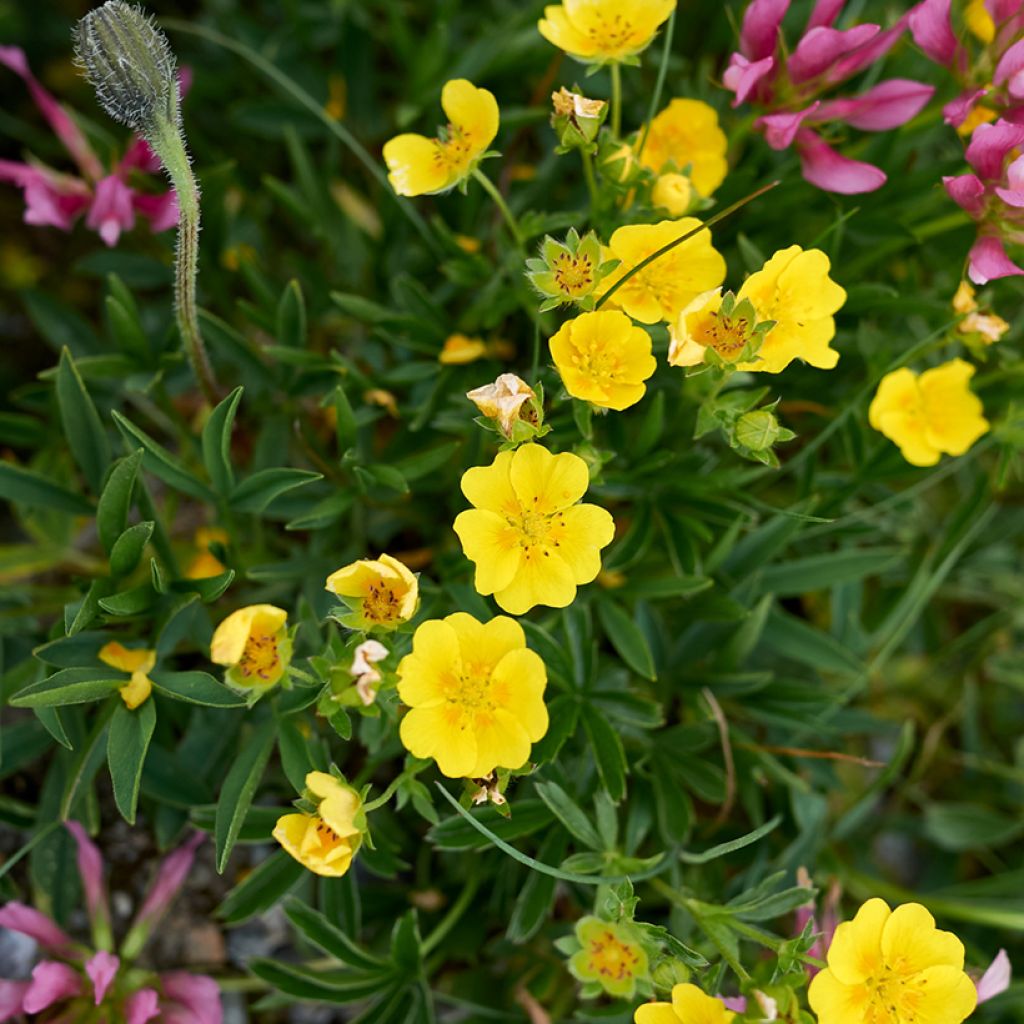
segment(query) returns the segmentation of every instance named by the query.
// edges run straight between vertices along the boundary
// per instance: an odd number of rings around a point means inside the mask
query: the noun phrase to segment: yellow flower
[[[635,1024],[727,1024],[735,1018],[735,1013],[727,1009],[722,1000],[708,995],[692,983],[676,984],[672,989],[672,1003],[657,1002],[644,1004],[636,1010],[634,1017]],[[848,1024],[866,1024],[865,1021],[851,1019]]]
[[[618,307],[638,321],[649,324],[672,319],[697,295],[722,284],[725,274],[725,260],[712,246],[710,230],[703,229],[686,241],[679,244],[635,274],[608,300],[608,305]],[[610,255],[622,262],[601,283],[602,294],[649,256],[681,236],[700,227],[701,221],[688,216],[680,220],[665,220],[653,225],[627,225],[616,230],[609,241]]]
[[[587,312],[565,323],[549,342],[552,357],[569,394],[603,408],[622,410],[638,402],[646,391],[644,382],[655,372],[656,366],[649,334],[619,311]]]
[[[416,611],[419,597],[417,577],[401,562],[386,553],[376,560],[358,560],[332,573],[326,580],[325,589],[345,599],[352,611],[351,615],[342,617],[340,621],[354,629],[395,629],[412,618]]]
[[[524,630],[515,620],[499,615],[484,624],[462,612],[420,624],[414,635],[412,652],[402,659],[398,668],[398,695],[411,709],[401,720],[400,735],[403,744],[415,757],[435,759],[442,774],[451,778],[483,778],[499,767],[518,770],[528,760],[532,743],[539,741],[548,729],[548,714],[542,697],[546,684],[546,669],[540,657],[526,646]]]
[[[488,352],[487,345],[482,339],[468,336],[460,333],[454,333],[447,338],[437,360],[444,365],[463,365],[471,363],[486,356]]]
[[[965,22],[969,30],[983,43],[990,44],[995,39],[995,22],[986,7],[985,0],[970,0],[964,11]]]
[[[98,653],[99,660],[120,671],[129,673],[131,677],[129,682],[119,688],[119,693],[128,710],[134,710],[148,699],[152,690],[152,684],[147,674],[156,665],[156,652],[148,649],[129,649],[117,642],[107,642]]]
[[[619,61],[638,54],[650,44],[659,28],[668,18],[676,6],[676,0],[565,0],[560,6],[547,6],[537,27],[544,38],[581,62],[596,63]]]
[[[220,623],[214,633],[211,644],[211,661],[226,667],[225,680],[232,687],[253,696],[257,696],[274,685],[282,678],[291,660],[292,646],[286,630],[287,612],[272,605],[260,604],[241,608],[230,615]]]
[[[340,877],[347,872],[360,845],[365,831],[365,819],[359,794],[340,780],[325,772],[314,771],[306,775],[305,781],[308,797],[318,805],[316,813],[290,813],[279,818],[272,835],[290,855],[316,874],[327,877]]]
[[[209,550],[209,544],[218,543],[226,546],[229,540],[228,535],[223,529],[212,527],[201,527],[195,533],[194,542],[197,552],[187,568],[185,576],[190,579],[199,579],[213,577],[225,572],[227,567]]]
[[[409,133],[392,138],[383,148],[383,155],[389,170],[389,181],[397,194],[407,196],[438,193],[452,188],[471,173],[497,134],[499,123],[499,110],[493,94],[486,89],[478,88],[464,78],[448,81],[442,91],[441,104],[449,123],[440,138],[430,139],[422,135]]]
[[[951,304],[954,312],[962,315],[976,311],[979,307],[975,297],[975,290],[971,284],[966,280],[962,280],[959,285]]]
[[[717,113],[711,106],[699,100],[676,98],[651,121],[645,145],[640,158],[642,165],[659,174],[670,165],[681,171],[688,169],[689,177],[702,196],[709,197],[720,186],[727,173],[727,138],[719,126]]]
[[[960,1024],[974,1009],[978,998],[975,986],[963,969],[965,948],[954,934],[936,929],[933,917],[925,908],[912,902],[891,910],[883,900],[875,898],[864,903],[853,920],[839,925],[827,954],[828,968],[815,975],[809,989],[809,1002],[820,1024],[910,1024]]]
[[[468,392],[466,397],[474,403],[483,416],[497,421],[501,431],[506,438],[511,438],[516,424],[521,421],[536,426],[539,419],[537,411],[533,404],[537,396],[532,388],[516,375],[511,373],[503,373],[497,378],[494,383],[476,388]]]
[[[474,508],[460,513],[453,524],[466,556],[476,564],[475,587],[483,595],[493,594],[502,610],[520,615],[539,604],[560,608],[572,603],[578,586],[594,580],[600,570],[600,550],[612,541],[615,527],[610,513],[592,504],[576,504],[588,489],[589,473],[585,461],[570,452],[553,455],[541,446],[532,443],[498,454],[491,466],[471,468],[462,476],[461,489]]]
[[[738,299],[750,299],[761,321],[775,321],[775,326],[767,332],[755,361],[739,364],[739,369],[775,373],[782,372],[796,357],[820,369],[832,369],[836,364],[840,355],[828,346],[835,333],[834,314],[846,301],[846,291],[829,277],[830,262],[825,252],[815,249],[805,251],[796,245],[776,252],[761,268],[746,280],[737,294]]]
[[[958,456],[967,451],[975,441],[989,429],[981,401],[970,391],[969,382],[975,371],[972,365],[959,358],[918,375],[906,367],[885,375],[869,408],[869,424],[895,443],[907,461],[916,466],[930,466],[938,462],[942,453]]]
[[[685,215],[691,206],[694,196],[694,189],[690,179],[686,175],[677,173],[667,173],[659,176],[652,190],[651,201],[654,207],[665,210],[673,217],[681,217]]]
[[[633,997],[637,980],[647,976],[649,967],[648,956],[629,925],[610,923],[593,916],[580,919],[575,928],[576,938],[582,948],[571,956],[569,963],[570,972],[581,982],[596,982],[610,995],[621,998]]]

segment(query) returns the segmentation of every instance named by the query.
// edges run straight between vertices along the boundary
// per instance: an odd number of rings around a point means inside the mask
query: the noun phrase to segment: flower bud
[[[175,71],[176,61],[168,40],[142,8],[117,0],[109,0],[102,6],[92,11],[81,20],[75,30],[76,61],[95,90],[100,104],[111,118],[147,138],[152,136],[160,122],[176,124],[178,119],[178,95]]]
[[[559,139],[559,151],[564,152],[577,148],[583,149],[590,154],[596,149],[595,140],[608,112],[608,104],[604,101],[591,99],[563,88],[552,94],[553,112],[551,123]]]
[[[498,428],[506,439],[520,441],[536,436],[542,424],[540,403],[534,390],[515,374],[503,373],[491,384],[479,387],[467,393],[467,397],[473,402],[484,416],[495,421]]]

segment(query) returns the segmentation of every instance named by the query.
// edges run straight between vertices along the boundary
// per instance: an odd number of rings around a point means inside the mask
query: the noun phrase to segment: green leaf
[[[36,508],[47,508],[78,515],[92,515],[93,508],[86,499],[44,476],[8,462],[0,461],[0,499]]]
[[[105,668],[74,668],[64,669],[45,679],[27,686],[10,699],[9,703],[16,707],[51,707],[87,703],[104,699],[127,682],[126,677],[111,678],[112,669]]]
[[[248,970],[280,991],[294,998],[320,1003],[344,1005],[364,1001],[377,993],[393,991],[398,981],[392,972],[358,973],[349,971],[333,972],[282,963],[274,960],[254,959],[246,964]]]
[[[582,708],[583,725],[593,751],[599,773],[612,800],[618,802],[625,796],[627,764],[621,739],[603,715],[592,704],[584,704]]]
[[[243,881],[230,890],[217,910],[217,915],[229,925],[236,925],[268,909],[280,900],[306,873],[305,867],[282,849],[263,860]]]
[[[215,828],[216,860],[218,873],[223,873],[242,824],[261,779],[275,742],[275,720],[268,719],[254,729],[240,748],[219,794]]]
[[[699,853],[680,851],[679,856],[682,861],[689,864],[704,864],[755,843],[778,827],[782,820],[781,815],[777,815],[767,822],[750,832],[734,840],[719,844]]]
[[[555,816],[575,838],[591,849],[599,852],[604,850],[605,846],[596,830],[584,812],[556,782],[538,782],[535,787],[538,794]]]
[[[386,962],[364,950],[339,928],[318,911],[297,899],[286,900],[285,913],[292,925],[310,941],[328,955],[353,967],[372,971],[387,967]]]
[[[99,606],[109,614],[119,617],[129,617],[142,614],[150,609],[154,604],[158,596],[151,582],[147,582],[138,586],[99,599]]]
[[[412,908],[400,917],[392,929],[390,949],[391,960],[402,973],[415,977],[420,973],[422,966],[421,940],[416,909]]]
[[[215,408],[203,428],[201,442],[204,464],[214,489],[218,494],[227,495],[234,486],[234,478],[230,448],[232,429],[236,413],[244,388],[238,386],[224,399]]]
[[[759,575],[760,590],[782,596],[801,595],[810,592],[827,589],[839,584],[877,575],[896,564],[903,556],[903,550],[893,547],[875,548],[848,548],[833,552],[796,559],[763,568]]]
[[[132,501],[132,495],[136,478],[144,453],[142,449],[138,449],[132,453],[120,459],[115,463],[99,498],[96,518],[99,537],[106,551],[111,552],[115,543],[125,530]]]
[[[174,581],[171,586],[175,592],[197,593],[202,603],[212,603],[221,597],[226,591],[235,578],[235,570],[228,570],[215,576],[196,579],[186,579]],[[156,564],[154,560],[154,569]]]
[[[110,574],[114,577],[127,576],[135,569],[142,557],[145,548],[153,532],[155,522],[147,521],[133,526],[124,531],[115,543],[110,553]]]
[[[1024,833],[1024,821],[980,804],[947,802],[927,804],[924,814],[924,832],[935,844],[943,849],[955,852],[1003,846]]]
[[[355,439],[357,427],[354,411],[344,389],[340,384],[336,384],[328,399],[334,406],[336,421],[336,434],[339,453],[343,453],[351,446]]]
[[[263,512],[274,499],[291,490],[322,479],[322,474],[299,469],[278,467],[261,470],[253,474],[236,486],[230,497],[231,506],[238,511],[258,514]]]
[[[186,469],[177,458],[140,428],[133,424],[114,409],[111,414],[116,424],[129,444],[141,446],[144,450],[143,463],[145,468],[174,489],[202,501],[213,503],[216,496],[197,477]]]
[[[597,603],[598,617],[606,635],[621,658],[633,671],[651,681],[657,678],[652,654],[644,634],[621,606],[609,600],[602,600]]]
[[[107,756],[115,802],[121,814],[129,824],[134,824],[143,767],[157,719],[155,701],[148,699],[132,711],[122,701],[117,705],[112,718],[108,735]]]
[[[110,445],[95,406],[83,382],[69,350],[65,347],[61,352],[56,381],[56,390],[65,439],[72,454],[94,492],[99,493],[105,472],[111,458]]]
[[[144,364],[148,362],[151,356],[148,342],[139,320],[137,310],[128,307],[120,296],[108,295],[104,301],[111,332],[120,350],[137,362]]]
[[[298,349],[306,349],[307,323],[305,302],[299,282],[293,279],[287,285],[278,304],[276,321],[278,342],[283,345]]]
[[[245,699],[208,674],[200,671],[180,672],[153,671],[148,675],[156,690],[170,698],[188,703],[211,707],[224,708],[243,707],[247,705]]]

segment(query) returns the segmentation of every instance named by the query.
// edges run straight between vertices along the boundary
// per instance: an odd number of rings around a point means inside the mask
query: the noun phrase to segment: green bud
[[[669,958],[660,961],[654,967],[651,973],[653,984],[657,989],[670,992],[673,987],[678,984],[684,984],[690,980],[691,972],[685,963],[675,958]]]
[[[96,93],[99,102],[110,117],[148,139],[157,134],[159,124],[176,124],[179,116],[175,57],[166,37],[142,8],[117,0],[109,0],[102,6],[92,11],[81,20],[75,30],[76,59]]]
[[[737,420],[734,435],[737,443],[755,452],[763,451],[772,447],[779,439],[782,428],[774,414],[766,409],[760,409],[746,413]]]
[[[594,308],[596,286],[615,264],[603,260],[601,242],[592,230],[581,238],[575,229],[570,229],[563,243],[547,235],[541,247],[540,258],[527,259],[527,279],[544,300],[540,311],[546,311],[563,304],[575,304],[585,310]]]

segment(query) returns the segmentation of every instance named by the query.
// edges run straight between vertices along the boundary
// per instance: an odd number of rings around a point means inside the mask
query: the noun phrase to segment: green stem
[[[591,217],[598,204],[598,192],[594,169],[592,155],[585,149],[581,147],[580,151],[582,159],[584,174],[589,194],[591,207]]]
[[[388,802],[397,790],[406,777],[404,773],[394,779],[380,796],[369,802],[364,805],[363,810],[368,813],[382,806]]]
[[[473,876],[465,883],[456,902],[452,905],[444,917],[422,943],[422,952],[425,957],[445,938],[471,903],[479,884],[479,877]]]
[[[178,242],[175,263],[175,304],[178,329],[197,380],[206,399],[211,405],[217,402],[217,385],[206,352],[198,322],[196,298],[196,283],[198,272],[198,247],[200,223],[199,190],[179,124],[176,117],[159,122],[152,138],[148,140],[164,167],[177,194],[179,206]]]
[[[619,139],[621,131],[622,105],[621,66],[616,62],[610,64],[611,86],[611,123],[613,138]]]
[[[494,201],[503,216],[508,227],[519,249],[525,249],[525,242],[515,218],[497,187],[476,167],[472,173],[472,177],[477,180]]]
[[[674,9],[669,18],[665,33],[662,55],[655,87],[649,107],[647,117],[636,154],[638,163],[644,150],[652,122],[658,110],[666,78],[674,31],[676,13]]]
[[[609,288],[595,303],[595,311],[603,305],[630,279],[653,262],[702,231],[713,226],[752,201],[780,184],[778,179],[759,188],[728,206],[697,227],[685,233],[649,255],[632,268]]]

